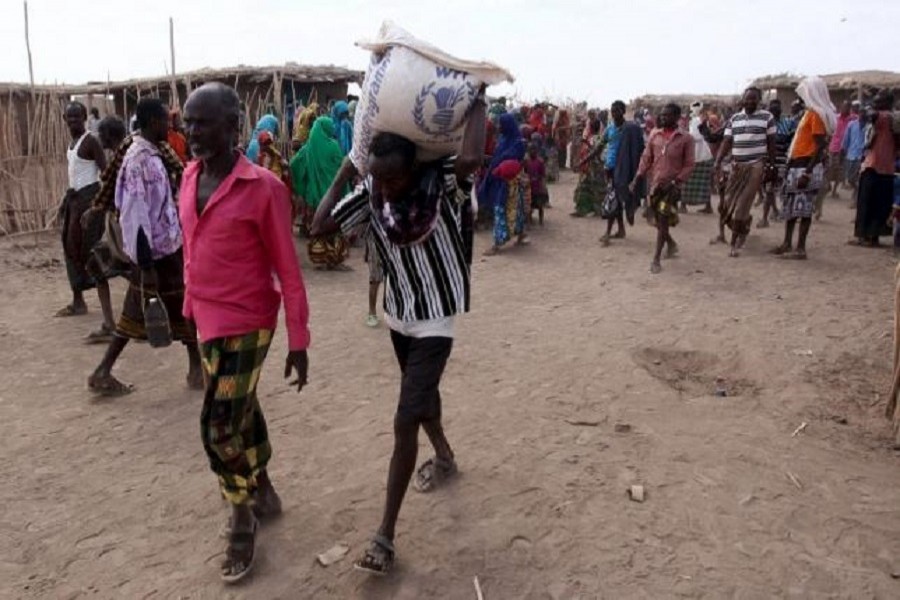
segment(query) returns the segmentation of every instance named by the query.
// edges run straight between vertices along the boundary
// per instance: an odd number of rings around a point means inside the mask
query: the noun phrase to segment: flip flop
[[[793,251],[795,252],[788,253],[781,255],[781,258],[787,260],[807,260],[807,254],[803,251]]]
[[[61,309],[55,313],[55,317],[62,318],[66,317],[81,316],[87,314],[88,310],[87,307],[76,308],[70,304]]]
[[[225,560],[222,565],[220,576],[223,582],[229,585],[237,583],[250,574],[256,558],[255,539],[258,527],[258,520],[253,516],[251,531],[232,531],[230,535]],[[249,551],[249,559],[244,558]]]
[[[792,251],[792,249],[783,245],[770,249],[769,253],[778,256],[782,256]]]
[[[661,265],[655,262],[651,264],[650,271],[651,274],[657,274],[661,273],[662,269]]]
[[[457,466],[455,461],[447,462],[441,459],[435,457],[425,461],[416,472],[413,482],[413,486],[415,490],[421,493],[427,493],[433,491],[441,484],[457,473]]]
[[[375,315],[368,315],[367,319],[366,320],[366,325],[371,328],[376,328],[379,324],[379,320],[377,316]]]
[[[110,343],[114,338],[114,332],[108,329],[104,324],[101,328],[90,333],[84,338],[84,343],[89,345],[96,344]]]
[[[98,396],[110,398],[121,397],[132,393],[135,389],[133,385],[129,384],[125,384],[121,382],[114,377],[110,375],[109,378],[99,383],[88,380],[88,389]]]
[[[395,549],[392,541],[379,533],[373,537],[371,547],[365,551],[364,557],[354,563],[354,569],[374,575],[379,576],[384,576],[390,571],[393,565],[395,557]]]

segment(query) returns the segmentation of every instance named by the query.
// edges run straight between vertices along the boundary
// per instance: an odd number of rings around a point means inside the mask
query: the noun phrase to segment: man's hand
[[[633,194],[636,192],[637,183],[637,179],[634,179],[629,183],[628,188],[630,193]]]
[[[287,379],[291,377],[292,371],[296,371],[296,380],[290,382],[289,385],[296,386],[299,393],[308,382],[308,355],[306,350],[301,351],[289,351],[286,360],[284,377]]]

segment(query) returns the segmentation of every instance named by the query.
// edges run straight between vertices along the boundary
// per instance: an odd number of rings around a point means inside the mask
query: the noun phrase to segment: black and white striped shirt
[[[731,153],[734,161],[739,163],[756,161],[766,156],[767,152],[767,137],[776,135],[776,124],[772,114],[764,110],[758,110],[750,116],[744,110],[733,115],[727,124],[724,135],[733,138],[733,144]]]
[[[470,311],[470,270],[463,226],[463,221],[470,208],[471,185],[458,185],[455,170],[455,156],[441,162],[443,185],[436,225],[431,234],[423,241],[409,246],[397,246],[388,239],[379,219],[372,218],[371,189],[371,175],[351,193],[338,203],[332,216],[346,234],[363,224],[370,224],[374,242],[386,274],[385,281],[384,308],[387,315],[404,323],[445,318]]]

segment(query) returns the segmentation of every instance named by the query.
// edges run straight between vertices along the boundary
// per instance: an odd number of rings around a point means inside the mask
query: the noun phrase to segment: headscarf
[[[315,122],[309,135],[308,141],[290,162],[294,192],[304,199],[305,203],[312,208],[317,208],[341,166],[343,157],[338,144],[334,137],[334,124],[332,119],[328,117],[320,117]]]
[[[259,144],[258,137],[264,131],[269,132],[273,138],[277,137],[279,123],[277,118],[271,114],[265,114],[258,122],[251,136],[250,141],[246,150],[245,155],[251,162],[256,163],[259,155]]]
[[[812,110],[821,118],[825,125],[828,136],[832,135],[836,127],[837,123],[836,110],[830,99],[827,86],[823,79],[817,76],[811,76],[804,79],[798,86],[796,91],[798,95],[804,102],[807,110]]]
[[[352,148],[353,128],[352,124],[349,119],[349,106],[347,102],[343,101],[337,101],[332,108],[332,118],[335,128],[335,135],[341,150],[344,155],[348,154]]]
[[[318,104],[314,102],[303,110],[295,122],[293,136],[293,141],[297,141],[301,144],[305,144],[309,138],[312,125],[318,114]]]
[[[499,117],[499,126],[500,132],[499,139],[486,174],[478,189],[478,197],[482,205],[493,207],[506,200],[507,188],[506,182],[493,175],[493,171],[503,162],[507,160],[516,160],[521,161],[525,155],[525,144],[522,138],[516,118],[508,112]]]

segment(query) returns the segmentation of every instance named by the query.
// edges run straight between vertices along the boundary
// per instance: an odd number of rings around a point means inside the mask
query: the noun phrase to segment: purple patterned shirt
[[[122,230],[124,250],[136,265],[138,261],[138,231],[143,230],[150,247],[153,259],[158,260],[179,250],[182,245],[182,235],[168,174],[164,166],[157,146],[139,136],[135,136],[134,141],[125,156],[117,178],[115,198],[115,205],[120,215],[119,219]]]

